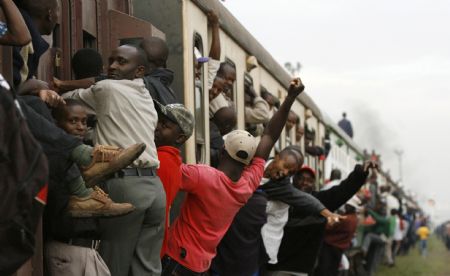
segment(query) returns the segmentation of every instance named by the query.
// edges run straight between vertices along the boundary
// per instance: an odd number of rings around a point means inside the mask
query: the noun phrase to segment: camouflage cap
[[[188,138],[192,135],[194,127],[195,122],[193,114],[182,104],[169,104],[165,106],[160,103],[155,101],[155,106],[158,112],[162,113],[164,115],[179,126],[182,131]]]

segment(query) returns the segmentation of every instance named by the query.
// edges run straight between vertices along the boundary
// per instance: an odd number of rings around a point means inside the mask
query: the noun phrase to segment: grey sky
[[[418,195],[418,199],[423,202],[430,198],[435,199],[437,220],[450,219],[450,189],[448,155],[450,151],[450,41],[450,1],[383,0],[371,1],[352,0],[338,1],[312,0],[227,0],[223,3],[238,19],[272,54],[281,63],[299,61],[302,65],[301,75],[309,94],[321,108],[337,121],[345,109],[354,125],[356,140],[361,146],[369,149],[376,148],[381,152],[385,168],[390,169],[393,179],[398,179],[398,164],[393,149],[400,148],[404,150],[404,185]]]

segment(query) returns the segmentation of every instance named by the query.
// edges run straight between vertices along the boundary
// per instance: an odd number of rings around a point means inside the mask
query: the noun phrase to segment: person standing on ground
[[[420,241],[419,249],[422,257],[426,257],[427,255],[427,243],[430,233],[430,231],[426,224],[426,222],[425,220],[421,222],[421,226],[417,229],[416,233],[419,237]]]

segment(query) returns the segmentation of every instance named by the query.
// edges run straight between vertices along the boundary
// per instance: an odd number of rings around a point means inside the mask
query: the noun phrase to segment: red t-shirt
[[[265,161],[260,158],[254,158],[251,164],[244,169],[240,178],[237,182],[233,182],[222,172],[212,167],[205,165],[181,165],[182,177],[181,189],[187,192],[180,215],[169,229],[169,236],[168,245],[165,251],[166,254],[184,266],[195,272],[204,272],[209,269],[211,261],[216,254],[216,247],[228,229],[238,211],[247,201],[258,187],[263,174]]]
[[[181,182],[181,168],[182,160],[180,154],[180,150],[174,147],[168,146],[162,146],[157,148],[158,158],[160,162],[160,166],[157,172],[160,179],[163,185],[166,195],[166,213],[165,228],[163,244],[161,252],[161,258],[163,255],[163,248],[167,247],[167,242],[169,222],[169,214],[171,206],[180,188]]]

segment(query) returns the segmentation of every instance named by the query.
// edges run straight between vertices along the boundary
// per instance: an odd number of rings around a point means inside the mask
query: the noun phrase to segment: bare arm
[[[4,36],[0,37],[0,44],[6,45],[10,45],[23,46],[31,41],[31,36],[23,18],[20,12],[12,0],[1,0],[0,5],[3,10],[6,22],[8,28],[8,32]]]
[[[220,60],[221,50],[220,44],[219,27],[219,21],[218,17],[216,13],[210,10],[207,14],[209,27],[210,25],[212,29],[212,41],[210,50],[209,55],[212,59],[219,60]]]
[[[18,92],[19,95],[31,95],[39,97],[43,101],[53,108],[57,106],[65,103],[64,99],[60,96],[54,91],[49,89],[48,84],[43,81],[35,79],[29,79],[19,87]]]
[[[278,139],[287,120],[290,109],[296,98],[304,89],[304,86],[301,81],[299,77],[291,81],[290,86],[288,90],[288,94],[285,100],[278,110],[273,116],[266,127],[256,150],[255,157],[259,157],[267,160],[269,156],[271,150],[274,145]]]
[[[93,85],[95,84],[95,78],[88,78],[76,80],[60,80],[56,78],[53,79],[53,84],[58,93],[60,94],[77,89],[84,88],[88,88]]]

